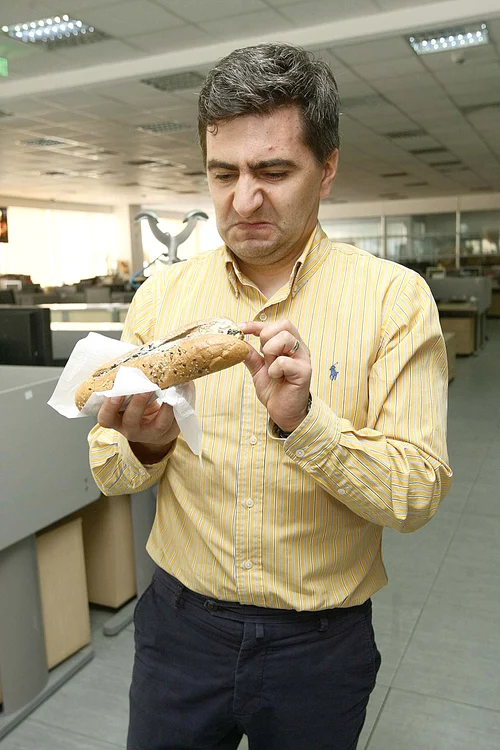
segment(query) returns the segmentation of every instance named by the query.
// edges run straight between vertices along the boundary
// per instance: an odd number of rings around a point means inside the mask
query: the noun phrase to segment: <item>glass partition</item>
[[[321,222],[324,230],[330,239],[352,245],[378,256],[382,256],[382,229],[381,217],[375,217],[373,218],[360,218],[331,220]]]
[[[442,214],[425,214],[393,217],[387,216],[386,221],[386,257],[397,262],[415,261],[429,265],[435,265],[439,263],[446,266],[451,266],[455,264],[456,234],[456,213],[444,213]]]
[[[496,256],[500,255],[500,211],[477,211],[473,212],[462,212],[460,218],[460,253],[462,257],[469,258],[472,256],[477,260],[479,256]]]

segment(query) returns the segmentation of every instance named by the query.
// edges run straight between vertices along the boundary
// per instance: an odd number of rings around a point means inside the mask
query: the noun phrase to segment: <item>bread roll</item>
[[[173,332],[160,340],[151,342],[97,369],[92,376],[79,386],[75,395],[76,406],[81,410],[93,392],[111,390],[119,367],[135,367],[142,370],[147,377],[162,389],[188,382],[195,379],[227,368],[242,362],[248,354],[249,348],[240,329],[229,320],[221,318],[189,324]]]

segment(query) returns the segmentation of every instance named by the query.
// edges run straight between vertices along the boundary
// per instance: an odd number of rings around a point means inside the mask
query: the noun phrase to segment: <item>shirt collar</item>
[[[287,297],[291,293],[293,297],[320,266],[330,245],[330,242],[318,222],[310,236],[300,256],[295,263],[290,276],[288,284],[284,288]],[[246,285],[255,286],[242,272],[238,264],[238,260],[226,244],[224,248],[224,259],[228,278],[236,297],[240,296],[241,286]]]

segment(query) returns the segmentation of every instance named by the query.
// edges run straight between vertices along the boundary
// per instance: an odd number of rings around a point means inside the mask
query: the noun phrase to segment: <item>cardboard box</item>
[[[136,595],[135,564],[130,498],[128,495],[108,497],[102,495],[98,500],[85,508],[80,515],[83,521],[83,534],[87,580],[88,596],[91,603],[117,608],[121,606]]]
[[[449,382],[454,379],[456,370],[456,337],[455,333],[445,332],[444,337],[446,346],[448,365],[448,380]]]
[[[36,538],[36,542],[43,621],[47,659],[49,669],[53,668],[91,642],[91,632],[87,591],[81,518],[73,518],[69,521],[65,521],[39,533]],[[2,701],[2,690],[0,681],[0,704]]]
[[[475,318],[471,316],[469,317],[450,317],[442,316],[440,321],[443,333],[455,333],[456,354],[467,355],[473,354],[475,350]]]
[[[492,300],[491,305],[487,314],[492,317],[496,317],[500,316],[500,289],[496,286],[494,286],[492,292]]]
[[[89,643],[91,639],[91,632],[87,591],[81,519],[76,518],[58,525],[40,533],[36,539],[40,584],[43,623],[44,623],[47,658],[49,669],[57,665]]]

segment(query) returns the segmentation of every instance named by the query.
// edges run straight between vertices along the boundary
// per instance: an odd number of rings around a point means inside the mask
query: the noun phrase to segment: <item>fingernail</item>
[[[110,397],[109,400],[112,405],[116,405],[120,403],[122,399],[122,397],[118,397],[114,396],[116,397]]]

